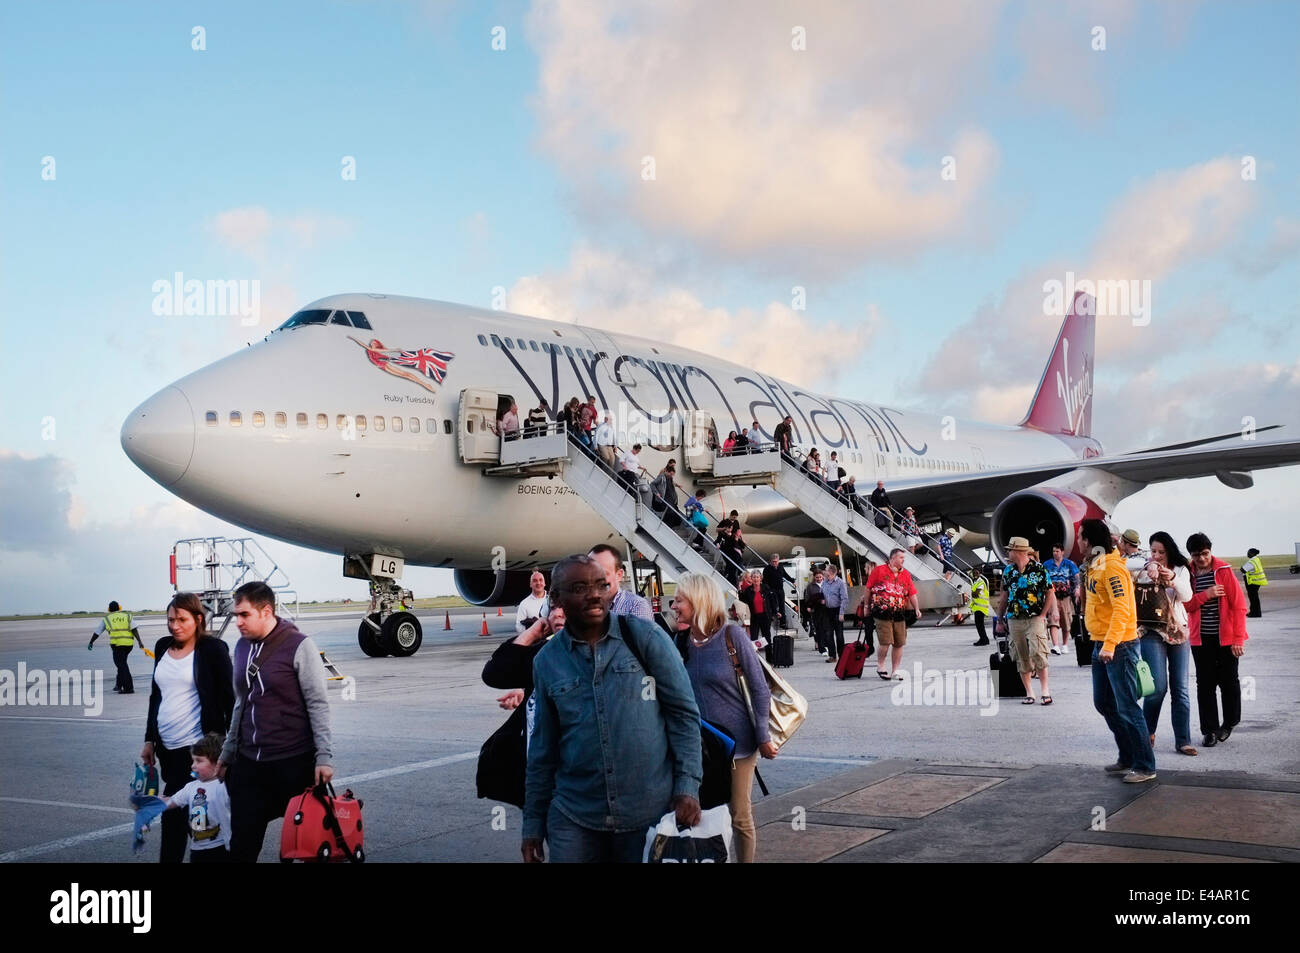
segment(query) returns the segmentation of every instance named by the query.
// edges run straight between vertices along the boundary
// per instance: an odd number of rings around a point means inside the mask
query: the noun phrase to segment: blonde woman
[[[757,654],[743,628],[727,621],[723,591],[712,578],[688,573],[679,578],[672,606],[677,618],[679,631],[686,630],[685,663],[701,716],[736,740],[730,805],[739,863],[754,862],[756,839],[751,803],[751,791],[758,754],[770,759],[776,757],[778,746],[770,740],[767,715],[770,705],[770,694]],[[753,705],[747,702],[738,684],[737,665],[743,674]]]

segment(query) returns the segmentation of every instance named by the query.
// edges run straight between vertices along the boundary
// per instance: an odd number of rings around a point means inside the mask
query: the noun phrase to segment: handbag
[[[1136,671],[1138,679],[1141,698],[1149,697],[1155,693],[1155,682],[1149,664],[1144,660],[1139,660],[1136,664]]]
[[[757,656],[769,689],[770,699],[768,722],[770,740],[780,748],[791,738],[806,718],[808,707],[807,700],[789,685],[762,656]],[[752,697],[739,662],[732,636],[728,629],[724,629],[729,654],[741,692],[752,718],[757,726],[757,716],[753,707]]]
[[[1135,586],[1136,620],[1138,625],[1151,629],[1163,635],[1172,621],[1172,608],[1166,588],[1162,585],[1151,583],[1140,583]]]
[[[476,773],[477,796],[523,807],[525,802],[526,752],[525,730],[526,726],[526,702],[517,707],[503,724],[486,740],[481,748]]]

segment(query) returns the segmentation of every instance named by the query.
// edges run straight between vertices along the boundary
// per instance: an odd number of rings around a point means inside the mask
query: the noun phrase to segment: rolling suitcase
[[[1015,661],[1009,653],[1009,638],[998,638],[997,643],[998,650],[990,654],[990,670],[996,673],[999,697],[1007,698],[1024,697],[1026,693]]]
[[[354,798],[351,790],[346,790],[342,796],[336,796],[331,784],[326,784],[307,789],[299,796],[290,800],[285,812],[281,836],[280,859],[283,864],[296,860],[313,861],[346,861],[357,863],[364,861],[362,821],[362,802]]]
[[[861,678],[864,667],[869,655],[865,641],[855,641],[846,645],[835,667],[835,676],[842,680],[852,677]]]
[[[1075,646],[1077,666],[1090,666],[1092,662],[1093,644],[1091,640],[1081,635],[1076,635],[1073,640]]]
[[[766,651],[767,661],[773,668],[792,667],[794,663],[794,637],[782,635],[774,635]]]

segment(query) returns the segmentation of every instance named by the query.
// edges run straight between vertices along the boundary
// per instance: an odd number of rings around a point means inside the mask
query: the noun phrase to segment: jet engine
[[[1053,545],[1061,544],[1069,558],[1079,563],[1084,554],[1079,526],[1086,519],[1105,519],[1106,511],[1093,500],[1074,491],[1052,486],[1037,486],[1008,495],[995,509],[992,517],[990,533],[993,549],[999,559],[1006,560],[1005,545],[1014,536],[1025,537],[1043,560],[1051,558]]]
[[[453,574],[454,582],[458,592],[466,601],[475,606],[495,606],[516,605],[530,593],[529,581],[533,570],[474,570],[456,569]]]

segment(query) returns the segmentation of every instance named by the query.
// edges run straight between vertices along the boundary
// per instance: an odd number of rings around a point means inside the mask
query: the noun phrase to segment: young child
[[[137,852],[143,845],[143,826],[164,810],[183,808],[188,811],[191,846],[190,863],[228,862],[229,855],[230,802],[224,781],[217,777],[217,765],[224,740],[218,733],[208,733],[191,747],[192,767],[197,778],[172,795],[165,797],[133,795],[131,801],[138,809],[136,831]]]

